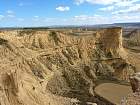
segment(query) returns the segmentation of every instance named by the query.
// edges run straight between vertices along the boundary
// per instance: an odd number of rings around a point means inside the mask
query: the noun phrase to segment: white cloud
[[[24,18],[17,18],[18,21],[24,21]]]
[[[66,11],[69,11],[70,9],[70,7],[66,6],[59,6],[55,9],[62,12]]]
[[[102,5],[112,5],[121,6],[119,7],[124,6],[130,6],[134,3],[140,1],[138,0],[75,0],[75,2],[78,6],[79,5],[83,3],[97,4]]]
[[[140,12],[140,4],[136,4],[127,8],[116,11],[112,12],[112,14],[120,14],[131,13],[135,13]]]
[[[105,11],[110,11],[114,10],[115,7],[113,6],[107,6],[109,7],[101,8],[98,10]]]
[[[137,2],[140,0],[120,0],[116,1],[116,0],[112,0],[112,3],[114,1],[114,3],[112,4],[107,5],[106,7],[100,8],[99,7],[99,11],[105,12],[112,12],[111,14],[109,13],[111,15],[112,14],[114,15],[119,14],[134,13],[140,12],[140,4]],[[98,0],[100,1],[102,0]]]
[[[14,14],[14,11],[10,10],[7,10],[6,13],[9,14]]]
[[[14,11],[10,10],[7,10],[6,13],[6,17],[11,18],[15,18],[16,17]]]
[[[115,3],[120,1],[122,0],[75,0],[76,4],[79,4],[77,5],[84,3],[85,2],[93,4],[96,4],[107,5]]]
[[[119,7],[128,7],[132,6],[137,2],[140,0],[122,0],[121,2],[117,2],[115,5]]]
[[[7,17],[12,18],[14,18],[16,16],[12,14],[8,14]]]
[[[91,16],[85,15],[81,15],[73,17],[73,21],[71,21],[71,23],[80,24],[80,25],[83,24],[81,25],[85,24],[89,25],[100,24],[109,24],[113,23],[126,22],[135,22],[133,21],[138,22],[140,19],[140,13],[138,14],[133,15],[129,14],[122,14],[124,15],[120,14],[121,15],[117,14],[119,15],[110,16],[96,15]]]
[[[128,1],[124,1],[122,2],[117,2],[115,5],[119,7],[123,7],[132,6],[133,4],[133,2]]]
[[[4,17],[4,15],[0,15],[0,19],[1,21]]]
[[[121,15],[117,14],[119,15],[112,16],[112,18],[111,18],[114,23],[115,23],[119,22],[117,23],[124,22],[139,22],[140,18],[140,14],[131,15],[129,14],[122,14],[124,15],[120,14]]]
[[[40,19],[40,17],[38,16],[34,16],[32,20],[35,21],[39,21]]]
[[[122,22],[130,22],[139,21],[140,19],[140,13],[138,14],[133,15],[127,14],[120,14],[112,16],[106,16],[95,14],[97,15],[79,15],[69,18],[51,18],[35,16],[33,18],[29,18],[25,20],[26,19],[20,18],[22,19],[18,18],[6,18],[0,22],[1,26],[5,21],[9,21],[7,23],[7,26],[15,25],[16,26],[23,26],[21,27],[26,26],[26,27],[29,26],[41,26],[62,25],[86,25],[103,24],[108,24]],[[35,19],[37,20],[34,20]]]
[[[39,18],[39,16],[34,16],[34,18]]]
[[[101,24],[106,23],[104,24],[112,22],[110,20],[110,19],[104,16],[98,15],[89,16],[87,15],[81,15],[73,17],[73,22],[71,23],[83,24],[87,24],[91,25],[96,24]]]
[[[78,6],[79,5],[85,2],[85,0],[75,0],[75,2]]]

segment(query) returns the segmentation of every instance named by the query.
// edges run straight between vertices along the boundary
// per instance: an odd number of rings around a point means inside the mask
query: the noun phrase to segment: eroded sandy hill
[[[86,35],[77,36],[71,35],[61,32],[45,30],[44,31],[30,30],[23,30],[1,31],[0,34],[0,105],[80,105],[86,105],[87,102],[94,100],[94,92],[93,90],[96,85],[96,80],[100,77],[110,80],[123,80],[128,81],[129,75],[134,74],[134,67],[127,60],[127,54],[124,50],[122,46],[122,28],[110,28],[101,30],[91,35]]]

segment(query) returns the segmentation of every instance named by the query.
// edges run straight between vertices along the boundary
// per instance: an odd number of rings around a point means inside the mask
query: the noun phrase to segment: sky
[[[35,26],[37,27],[42,26],[63,25],[85,25],[106,24],[116,23],[131,22],[140,22],[140,0],[0,0],[0,27],[30,27]]]

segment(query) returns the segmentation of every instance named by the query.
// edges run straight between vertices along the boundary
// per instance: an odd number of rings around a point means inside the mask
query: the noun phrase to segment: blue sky
[[[27,26],[25,27],[32,26],[41,26],[62,25],[84,25],[105,24],[109,23],[128,22],[140,22],[140,0],[0,0],[0,27],[5,27],[10,26],[8,27],[15,26]]]

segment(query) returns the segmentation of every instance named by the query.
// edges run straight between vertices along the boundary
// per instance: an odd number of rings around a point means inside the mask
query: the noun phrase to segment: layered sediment
[[[125,59],[127,54],[124,50],[122,46],[122,28],[111,28],[97,31],[90,35],[72,35],[68,33],[61,32],[53,30],[12,30],[4,31],[6,30],[0,32],[0,104],[3,105],[79,105],[85,105],[89,102],[93,100],[95,95],[93,90],[96,85],[96,81],[101,78],[109,80],[120,80],[129,81],[129,75],[134,74],[134,69],[132,65]]]

